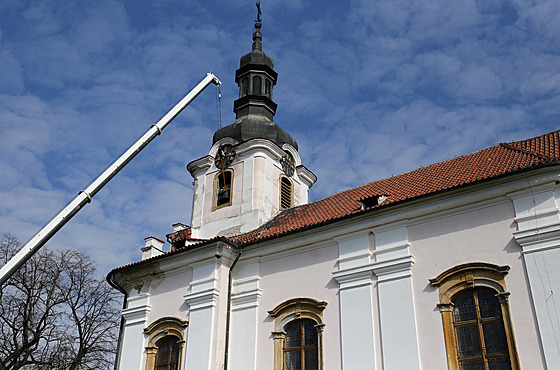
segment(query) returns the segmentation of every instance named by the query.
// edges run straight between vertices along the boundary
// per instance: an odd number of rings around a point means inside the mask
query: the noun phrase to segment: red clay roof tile
[[[393,177],[377,181],[333,195],[324,199],[284,211],[262,227],[251,232],[230,238],[237,243],[246,244],[316,226],[354,214],[368,211],[362,208],[361,200],[374,196],[384,195],[388,197],[382,204],[370,208],[385,207],[395,203],[419,197],[512,173],[523,169],[556,161],[560,156],[560,130],[534,138],[512,143],[504,143],[466,155],[424,167]]]

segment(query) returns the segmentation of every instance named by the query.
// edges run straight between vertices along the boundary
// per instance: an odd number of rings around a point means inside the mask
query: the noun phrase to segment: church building
[[[555,293],[560,284],[560,131],[517,142],[505,143],[393,177],[379,180],[309,203],[307,194],[318,178],[301,162],[296,140],[275,122],[274,88],[277,82],[273,59],[262,51],[261,22],[255,23],[252,51],[242,57],[234,77],[240,92],[234,103],[235,122],[216,131],[208,154],[187,164],[195,183],[191,224],[176,223],[166,242],[155,237],[146,237],[140,261],[111,270],[106,279],[126,296],[116,366],[123,370],[189,369],[196,370],[305,370],[560,369],[560,304],[555,303]]]

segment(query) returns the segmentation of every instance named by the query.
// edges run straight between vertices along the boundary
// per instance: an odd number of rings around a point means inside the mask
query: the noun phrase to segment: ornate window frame
[[[303,319],[312,319],[316,324],[318,339],[318,358],[319,370],[323,370],[323,330],[325,325],[322,320],[323,310],[327,307],[327,302],[323,301],[319,301],[311,298],[293,298],[280,304],[273,309],[268,311],[269,315],[275,319],[275,329],[272,333],[274,341],[274,370],[283,370],[284,348],[286,333],[284,329],[288,324],[296,320]]]
[[[520,369],[513,330],[509,306],[509,297],[510,293],[506,291],[505,281],[505,277],[510,269],[510,266],[499,266],[487,263],[479,262],[473,262],[459,265],[446,270],[435,278],[429,280],[431,284],[439,289],[439,297],[440,303],[437,305],[442,316],[445,343],[447,355],[448,369],[453,370],[460,369],[459,365],[456,334],[454,329],[453,310],[454,307],[453,302],[454,298],[465,291],[483,287],[491,289],[497,292],[496,295],[500,303],[512,369],[515,370]]]
[[[146,370],[153,370],[155,366],[158,349],[157,344],[160,340],[168,336],[174,336],[178,338],[179,352],[178,369],[182,369],[182,354],[185,341],[185,336],[184,332],[188,325],[188,321],[172,317],[165,317],[157,320],[144,329],[144,333],[148,335],[148,344],[145,348],[147,353]]]

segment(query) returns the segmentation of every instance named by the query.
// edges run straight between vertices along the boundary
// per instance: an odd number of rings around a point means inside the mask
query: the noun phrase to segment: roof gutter
[[[231,320],[231,308],[232,292],[233,274],[233,270],[241,256],[243,249],[238,247],[238,253],[234,261],[229,269],[228,282],[227,310],[226,319],[225,347],[224,354],[224,364],[223,369],[226,370],[228,369],[229,345],[230,324]]]
[[[121,318],[119,328],[119,332],[117,344],[117,352],[115,356],[114,370],[118,370],[118,366],[120,361],[120,356],[121,352],[124,333],[124,326],[125,322],[124,317],[121,313]],[[106,279],[110,286],[120,291],[124,295],[123,304],[122,310],[127,309],[127,303],[128,295],[127,291],[116,282],[113,278],[113,271],[107,274]]]

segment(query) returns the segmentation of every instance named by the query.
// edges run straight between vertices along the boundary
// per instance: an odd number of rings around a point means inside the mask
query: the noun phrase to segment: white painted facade
[[[448,347],[451,330],[445,335],[445,312],[451,313],[434,278],[463,265],[491,265],[501,272],[500,312],[509,315],[508,334],[510,353],[522,369],[560,369],[560,301],[555,298],[560,289],[560,164],[554,163],[437,192],[374,208],[358,198],[351,201],[356,211],[333,221],[326,214],[318,223],[300,227],[297,216],[289,232],[261,240],[234,237],[273,224],[281,210],[280,199],[283,171],[280,160],[289,152],[295,163],[295,173],[289,177],[294,206],[308,204],[308,191],[317,179],[302,163],[295,140],[271,121],[277,106],[270,100],[276,79],[272,59],[262,52],[260,26],[257,22],[252,52],[242,57],[236,76],[241,91],[235,104],[236,122],[219,130],[208,155],[190,163],[187,167],[195,182],[191,225],[174,224],[174,234],[187,235],[167,254],[162,241],[149,236],[143,249],[141,262],[113,270],[107,278],[126,294],[117,368],[123,370],[152,370],[158,344],[151,341],[155,330],[165,335],[173,330],[180,347],[181,370],[281,370],[286,324],[308,314],[316,323],[320,370],[426,370],[456,368]],[[217,205],[216,198],[216,178],[222,171],[213,162],[220,148],[229,144],[236,154],[228,169],[232,174],[230,203]],[[488,286],[490,278],[467,273],[459,277],[468,287]],[[300,207],[298,217],[313,216],[314,207]],[[392,194],[373,194],[373,200],[385,202]],[[264,94],[246,95],[248,85],[257,90]],[[158,328],[160,322],[168,322],[170,326]]]
[[[274,321],[267,312],[288,299],[305,297],[327,302],[323,318],[323,369],[446,369],[447,365],[438,292],[428,281],[451,267],[470,262],[484,262],[511,267],[504,281],[508,289],[513,328],[520,365],[525,369],[555,369],[560,367],[557,339],[559,331],[556,313],[559,308],[553,298],[560,280],[558,231],[559,221],[558,186],[559,166],[537,171],[455,191],[261,243],[245,247],[233,271],[228,361],[228,369],[274,369]],[[161,317],[177,317],[187,321],[185,349],[182,354],[184,369],[223,369],[228,291],[228,273],[239,250],[219,240],[183,252],[162,256],[115,274],[114,278],[128,293],[119,369],[145,369],[147,337],[142,329]]]

